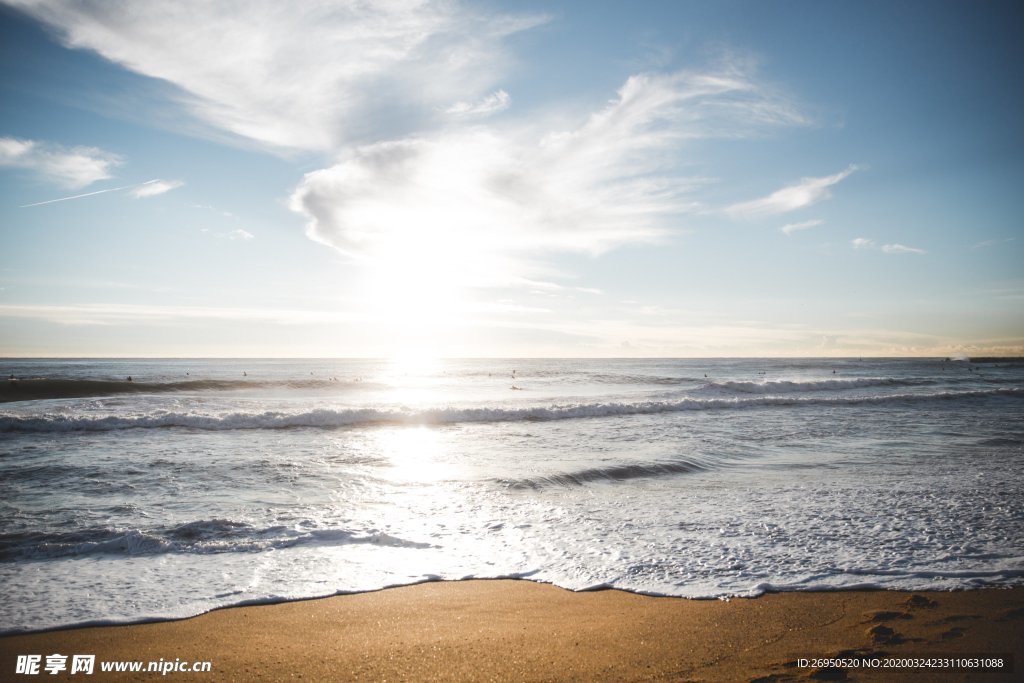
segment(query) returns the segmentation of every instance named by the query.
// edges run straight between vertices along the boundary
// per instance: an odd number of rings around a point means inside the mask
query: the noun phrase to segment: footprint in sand
[[[942,633],[941,636],[943,640],[946,640],[963,637],[965,630],[959,627],[954,627]]]
[[[867,630],[866,634],[874,643],[885,644],[895,644],[903,641],[902,636],[893,629],[887,626],[879,624]]]
[[[885,610],[877,610],[879,611],[868,612],[864,613],[865,623],[876,623],[897,620],[913,619],[912,615],[906,612]]]
[[[938,606],[938,603],[922,595],[915,594],[907,599],[904,604],[908,607],[914,609],[926,608],[930,609]]]
[[[951,615],[942,619],[940,623],[953,623],[961,621],[976,620],[981,619],[981,617],[976,615]]]
[[[1008,610],[1000,619],[1002,621],[1016,620],[1024,618],[1024,607]]]

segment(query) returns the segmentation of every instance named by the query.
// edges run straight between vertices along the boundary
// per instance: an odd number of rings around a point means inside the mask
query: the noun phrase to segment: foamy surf
[[[423,410],[393,409],[323,409],[291,413],[271,411],[256,413],[237,412],[221,415],[197,413],[162,413],[153,415],[88,417],[47,414],[37,417],[29,417],[0,414],[0,432],[57,432],[80,431],[102,432],[119,430],[181,428],[213,431],[310,428],[329,429],[359,426],[386,425],[451,425],[468,423],[533,422],[618,417],[692,411],[721,411],[768,407],[793,408],[823,406],[837,407],[895,403],[921,403],[982,398],[991,396],[1024,397],[1024,390],[1015,388],[951,392],[907,393],[880,395],[809,397],[774,396],[710,399],[687,398],[676,401],[648,401],[636,403],[599,403],[511,408],[435,408]],[[793,393],[783,389],[782,394]]]
[[[580,590],[602,585],[649,594],[708,598],[758,594],[767,590],[841,590],[853,587],[959,589],[1024,582],[1024,484],[1019,476],[1024,449],[1024,363],[953,364],[939,360],[450,361],[419,375],[371,361],[16,361],[7,373],[44,382],[46,397],[12,399],[0,409],[0,581],[16,600],[0,603],[0,631],[183,617],[218,607],[366,590],[436,579],[523,577]]]

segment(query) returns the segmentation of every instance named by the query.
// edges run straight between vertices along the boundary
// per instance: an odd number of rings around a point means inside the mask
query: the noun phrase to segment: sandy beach
[[[719,681],[852,680],[989,681],[1014,680],[1014,674],[942,666],[925,669],[814,666],[822,658],[867,659],[906,666],[908,658],[1015,657],[1018,663],[1024,650],[1024,588],[948,592],[849,591],[784,593],[729,601],[647,597],[614,590],[577,593],[526,581],[497,580],[430,583],[314,600],[219,610],[187,620],[126,626],[82,628],[0,638],[0,667],[4,680],[132,680],[274,681],[313,680],[650,680]],[[211,662],[209,673],[112,673],[99,671],[102,662],[114,661]],[[94,675],[45,672],[46,655],[95,654]],[[18,655],[42,655],[39,675],[15,676]]]

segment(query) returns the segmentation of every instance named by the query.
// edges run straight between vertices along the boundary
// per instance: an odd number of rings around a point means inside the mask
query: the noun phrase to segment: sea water
[[[325,360],[3,360],[0,422],[0,631],[13,632],[79,624],[179,618],[227,605],[305,598],[441,579],[519,577],[579,590],[613,587],[646,594],[714,598],[778,591],[866,588],[953,589],[1024,583],[1024,362],[930,359],[746,360],[461,360],[408,362]]]

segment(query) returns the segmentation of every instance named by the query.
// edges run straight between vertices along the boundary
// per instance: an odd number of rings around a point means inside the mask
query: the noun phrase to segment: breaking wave
[[[233,430],[315,428],[327,429],[385,424],[445,424],[564,420],[601,417],[630,416],[692,411],[749,409],[758,407],[851,406],[948,401],[997,396],[1024,397],[1024,388],[1002,388],[986,390],[856,396],[769,396],[714,398],[685,398],[673,401],[651,401],[632,403],[591,403],[513,408],[469,407],[459,408],[450,407],[416,410],[362,408],[358,409],[320,409],[298,412],[269,411],[248,413],[205,414],[182,412],[162,412],[149,415],[92,417],[49,414],[34,417],[0,414],[0,433],[25,432],[101,432],[131,429],[182,428],[201,430]]]
[[[760,382],[729,381],[721,382],[710,382],[704,389],[725,392],[762,394],[780,394],[828,391],[839,391],[864,388],[928,386],[936,384],[936,380],[925,378],[853,378],[851,379],[837,379],[806,381],[767,380]]]
[[[650,478],[662,476],[685,474],[709,470],[715,467],[713,463],[694,460],[665,462],[623,464],[527,478],[497,480],[498,483],[510,489],[531,490],[553,487],[567,487],[582,486],[589,483],[622,481],[640,478]]]
[[[202,392],[268,389],[336,390],[340,387],[369,387],[369,383],[318,378],[310,379],[268,380],[249,379],[241,380],[209,379],[168,382],[155,382],[95,379],[65,379],[28,378],[8,380],[0,383],[0,403],[33,400],[97,397],[131,394],[155,394],[179,392]]]
[[[87,528],[69,532],[53,533],[35,532],[0,534],[0,562],[100,555],[138,556],[171,553],[194,553],[257,552],[303,546],[366,544],[395,547],[424,548],[430,545],[401,539],[378,531],[358,532],[342,529],[304,529],[300,527],[278,526],[259,528],[245,523],[222,519],[190,521],[179,525],[142,530],[106,527]]]

